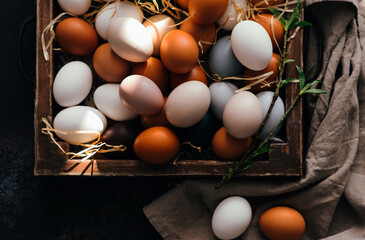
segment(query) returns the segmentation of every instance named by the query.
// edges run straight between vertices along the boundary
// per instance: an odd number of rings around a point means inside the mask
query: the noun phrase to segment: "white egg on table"
[[[128,61],[135,62],[143,62],[147,60],[152,55],[153,51],[153,44],[152,39],[146,28],[140,22],[133,18],[127,17],[120,17],[113,20],[110,24],[108,31],[108,41],[113,51],[120,57]]]
[[[100,37],[104,39],[104,40],[108,40],[107,32],[110,24],[113,20],[119,17],[130,17],[135,19],[141,23],[143,20],[143,12],[131,2],[122,1],[117,3],[112,3],[107,6],[98,13],[95,19],[95,28]]]
[[[219,204],[214,211],[212,219],[212,229],[215,236],[219,238],[224,240],[233,239],[240,236],[248,227],[251,221],[252,215],[252,211],[251,207],[249,203],[245,198],[238,196],[233,196],[225,199],[221,202]]]
[[[241,14],[242,19],[243,18],[245,17],[245,13],[247,6],[247,0],[229,0],[229,2],[226,10],[224,14],[218,19],[217,24],[220,26],[224,25],[223,26],[222,28],[227,31],[232,31],[232,30],[239,22],[238,15],[237,13]]]
[[[215,82],[210,85],[209,88],[211,96],[211,106],[210,104],[211,109],[214,114],[218,119],[223,120],[223,112],[227,102],[228,102],[231,97],[235,95],[235,91],[239,89],[233,84],[229,82],[223,82],[225,81],[221,82]]]
[[[58,3],[63,10],[70,13],[77,15],[82,15],[86,13],[89,10],[92,0],[77,0],[79,1],[71,0],[57,0]]]
[[[64,107],[68,107],[76,105],[82,102],[87,96],[91,89],[93,77],[92,76],[92,72],[89,66],[83,62],[79,61],[73,61],[66,64],[60,69],[56,75],[53,85],[53,95],[55,100],[60,106]]]
[[[105,129],[107,125],[107,120],[101,112],[94,108],[87,106],[73,106],[62,110],[56,115],[54,119],[53,124],[54,129],[69,133],[69,134],[66,134],[56,131],[57,136],[63,140],[69,143],[76,144],[86,143],[94,140],[98,138],[99,134],[101,135]],[[76,132],[74,133],[70,133],[71,132]]]
[[[272,57],[273,47],[271,42],[270,37],[265,29],[259,23],[249,20],[244,20],[237,24],[233,29],[231,36],[231,41],[232,49],[237,59],[246,67],[252,70],[257,71],[263,70],[269,63]]]
[[[223,123],[226,130],[230,135],[236,138],[241,139],[247,138],[253,135],[259,128],[262,122],[262,109],[261,104],[257,97],[252,93],[248,91],[244,91],[237,94],[230,98],[225,107],[223,113]]]
[[[100,86],[95,90],[94,95],[94,101],[97,108],[107,117],[113,120],[117,121],[121,121],[130,120],[135,118],[139,115],[127,108],[121,101],[119,95],[119,84],[108,83]]]
[[[285,107],[283,102],[281,98],[280,99],[280,95],[275,102],[269,118],[266,123],[260,136],[260,138],[264,138],[269,135],[269,134],[276,126],[284,115],[285,111]],[[264,91],[262,92],[261,92],[256,95],[260,102],[262,107],[263,113],[263,121],[270,107],[274,94],[274,92],[270,91]]]
[[[188,81],[176,87],[170,94],[167,99],[165,111],[167,120],[173,125],[177,127],[184,128],[192,126],[199,122],[204,116],[207,112],[209,108],[211,99],[209,90],[207,86],[203,83],[199,81]]]

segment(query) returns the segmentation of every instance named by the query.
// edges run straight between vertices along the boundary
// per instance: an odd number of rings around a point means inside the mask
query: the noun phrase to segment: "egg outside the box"
[[[141,125],[142,123],[143,127],[148,128],[155,126],[164,126],[170,128],[174,127],[168,122],[168,121],[166,117],[166,105],[167,97],[164,97],[164,105],[161,111],[157,114],[149,116],[144,116],[146,115],[141,116],[140,121],[141,119]]]
[[[228,4],[228,0],[195,0],[191,1],[188,1],[188,8],[189,16],[192,16],[191,19],[194,23],[201,25],[207,25],[215,23],[224,13],[226,11]]]
[[[211,222],[213,233],[220,239],[224,240],[233,239],[239,236],[246,231],[251,221],[252,215],[252,209],[249,203],[245,198],[238,196],[233,196],[227,198],[220,202],[214,211]]]
[[[131,73],[133,75],[142,75],[152,80],[158,86],[162,93],[166,93],[168,86],[168,71],[164,66],[160,60],[154,57],[150,57],[146,62],[138,63],[133,66]]]
[[[111,145],[117,146],[122,145],[126,146],[126,150],[122,152],[121,151],[105,153],[101,154],[107,158],[114,159],[125,159],[132,158],[134,159],[138,157],[134,154],[133,147],[134,142],[137,137],[142,131],[143,129],[138,119],[134,120],[124,121],[114,123],[109,127],[105,131],[102,135],[100,141],[105,143]]]
[[[60,69],[56,75],[53,85],[53,95],[56,103],[63,107],[68,107],[76,105],[82,102],[86,98],[90,91],[92,87],[92,81],[93,79],[92,72],[89,66],[83,62],[79,61],[73,61],[66,64]]]
[[[210,107],[212,111],[218,119],[222,121],[223,119],[223,112],[226,105],[230,98],[234,96],[235,95],[235,91],[239,89],[233,84],[229,82],[213,82],[209,87],[210,92],[211,96],[211,102]]]
[[[94,108],[86,106],[74,106],[61,110],[55,117],[53,123],[53,128],[65,132],[74,132],[74,133],[65,134],[61,132],[56,132],[56,135],[63,140],[69,143],[74,144],[78,144],[87,143],[94,140],[98,138],[99,134],[101,135],[105,129],[107,125],[107,120],[101,112]],[[74,131],[81,131],[77,132]]]
[[[243,71],[244,67],[237,59],[232,50],[231,43],[231,36],[226,36],[221,38],[220,38],[212,48],[209,54],[209,68],[212,74],[216,74],[222,78],[234,76],[239,74]]]
[[[265,29],[269,35],[272,43],[273,48],[276,49],[283,44],[284,29],[281,23],[277,19],[274,15],[265,13],[261,13],[254,16],[251,20],[252,20],[258,23],[265,28]]]
[[[190,127],[186,128],[176,128],[176,132],[181,142],[189,142],[195,146],[200,147],[210,147],[213,136],[218,129],[222,126],[222,122],[217,119],[214,114],[209,110],[200,121],[196,124]]]
[[[115,19],[121,17],[130,17],[135,19],[139,22],[142,23],[143,19],[143,12],[137,7],[132,3],[125,1],[121,1],[116,3],[112,3],[107,6],[98,13],[95,18],[95,28],[100,37],[105,40],[108,40],[108,36],[107,34],[110,23]]]
[[[232,31],[232,30],[238,23],[241,19],[237,19],[240,17],[236,13],[242,14],[240,18],[244,18],[246,16],[244,14],[247,8],[247,0],[229,0],[229,2],[226,10],[222,16],[218,19],[217,24],[227,31]]]
[[[139,158],[144,161],[148,163],[155,164],[160,164],[165,163],[173,159],[177,154],[179,149],[180,143],[177,136],[173,131],[168,128],[161,126],[156,126],[147,129],[140,133],[135,140],[134,145],[134,151]]]
[[[252,70],[257,71],[263,70],[269,63],[271,59],[273,51],[273,48],[270,37],[264,27],[256,22],[249,20],[244,20],[237,24],[234,28],[231,35],[231,43],[232,49],[236,57],[242,65]]]
[[[260,71],[254,71],[247,68],[245,69],[244,70],[242,74],[244,78],[249,78],[256,77],[269,72],[273,71],[273,73],[267,78],[261,82],[251,86],[250,91],[254,93],[263,92],[261,91],[270,90],[274,90],[276,86],[276,78],[279,73],[279,66],[278,68],[279,60],[279,55],[275,53],[273,53],[271,60],[268,66],[264,69]],[[258,80],[259,79],[255,79],[253,80],[243,80],[242,82],[244,85],[248,85]]]
[[[283,206],[278,206],[269,209],[264,212],[261,216],[259,220],[259,227],[262,233],[267,237],[272,240],[297,240],[301,238],[304,233],[305,229],[305,221],[302,215],[297,211],[295,209]]]
[[[160,48],[161,42],[165,35],[169,32],[176,29],[175,23],[173,19],[170,17],[166,15],[153,15],[153,16],[147,19],[143,24],[146,28],[152,39],[153,43],[153,56],[157,56],[156,57],[160,56]]]
[[[89,10],[91,3],[92,0],[81,0],[77,1],[71,0],[57,0],[58,3],[62,9],[63,10],[66,12],[73,13],[71,14],[78,15],[82,15],[84,14]]]
[[[261,104],[258,98],[252,93],[247,91],[243,91],[238,93],[231,98],[227,103],[224,109],[223,116],[223,122],[224,126],[229,134],[234,137],[239,139],[243,139],[247,138],[251,136],[259,129],[262,122],[263,114]]]
[[[260,136],[261,139],[267,137],[270,133],[276,126],[284,115],[285,111],[285,107],[283,102],[279,95],[274,105],[269,118],[268,119],[264,127]],[[263,115],[263,121],[270,107],[274,94],[274,92],[270,91],[264,91],[262,92],[261,92],[256,95],[260,102],[262,107]],[[277,133],[279,130],[278,128]]]
[[[166,116],[169,122],[174,126],[182,128],[190,127],[199,122],[204,116],[209,109],[210,101],[210,93],[208,87],[203,83],[199,81],[189,81],[180,85],[173,90],[168,97],[166,104]]]
[[[137,114],[150,116],[151,115],[158,114],[162,109],[164,102],[162,93],[158,87],[153,81],[146,77],[141,75],[130,75],[121,82],[119,90],[119,95],[122,102],[126,107],[130,109]]]
[[[56,26],[55,31],[55,35],[56,41],[59,45],[61,49],[70,54],[78,56],[84,56],[92,54],[98,46],[98,37],[96,32],[94,28],[87,22],[79,18],[74,17],[70,17],[60,21]]]
[[[107,34],[109,43],[112,49],[116,54],[122,58],[131,62],[143,62],[147,60],[152,55],[153,49],[153,44],[152,39],[146,28],[137,20],[133,18],[127,17],[120,17],[115,19],[110,23]]]
[[[188,33],[181,30],[173,30],[168,33],[163,39],[161,43],[160,52],[161,59],[166,68],[171,71],[175,73],[180,74],[188,73],[197,64],[199,55],[199,51],[198,46],[193,37]]]
[[[94,53],[93,58],[93,64],[95,72],[97,73],[99,77],[108,82],[116,83],[120,83],[124,78],[128,76],[130,72],[131,66],[130,62],[122,58],[115,54],[111,48],[109,43],[106,43],[99,46]]]
[[[171,90],[175,89],[179,85],[188,81],[199,81],[205,84],[205,85],[209,85],[208,84],[207,78],[203,69],[202,69],[198,64],[194,66],[190,72],[183,74],[178,74],[171,72],[169,72],[169,83]]]
[[[119,84],[108,83],[100,86],[95,90],[94,95],[94,101],[97,108],[107,117],[113,120],[118,121],[122,121],[131,120],[137,118],[138,114],[127,108],[121,101],[119,95]]]

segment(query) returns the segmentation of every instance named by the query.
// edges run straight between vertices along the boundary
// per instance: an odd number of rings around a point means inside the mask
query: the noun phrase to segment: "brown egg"
[[[264,8],[270,6],[272,6],[284,3],[284,0],[267,0],[267,3],[262,0],[251,0],[252,5],[256,6],[258,8]]]
[[[155,126],[163,126],[171,128],[173,126],[168,122],[165,112],[167,96],[164,99],[164,104],[163,108],[161,112],[155,115],[149,116],[141,116],[141,118],[140,119],[143,126],[143,127],[148,128]]]
[[[167,69],[175,73],[181,74],[189,72],[196,64],[198,60],[199,54],[198,46],[194,38],[188,33],[181,30],[173,30],[168,33],[163,39],[161,43],[160,51],[160,55],[163,63]]]
[[[301,214],[297,211],[293,209],[288,207],[278,206],[279,207],[274,207],[265,211],[261,216],[259,220],[259,227],[262,233],[267,237],[272,240],[296,240],[300,239],[303,234],[305,230],[305,221]]]
[[[284,30],[282,25],[281,25],[280,21],[278,21],[274,15],[265,13],[255,15],[253,19],[250,19],[255,21],[265,28],[269,35],[274,49],[278,47],[277,43],[281,46],[282,46],[283,42],[283,38]],[[278,43],[275,42],[274,38],[274,36],[277,42]]]
[[[154,57],[150,57],[146,62],[138,63],[132,68],[132,72],[131,73],[132,75],[136,74],[145,76],[152,80],[160,88],[161,92],[165,92],[168,86],[168,72],[167,70],[160,60]]]
[[[198,44],[199,41],[203,41],[213,43],[215,39],[216,31],[215,25],[214,23],[207,25],[202,26],[195,23],[190,19],[181,24],[180,29],[191,34]],[[199,54],[202,55],[206,53],[208,53],[207,52],[211,46],[212,45],[201,43],[203,48],[203,53],[201,48],[199,45]]]
[[[274,90],[276,86],[276,76],[277,76],[279,72],[278,68],[279,58],[278,54],[274,53],[273,52],[272,58],[268,66],[264,69],[260,71],[254,71],[247,68],[245,69],[243,73],[243,77],[253,77],[261,75],[268,72],[273,71],[273,74],[268,78],[262,82],[259,83],[251,87],[250,91],[256,93],[267,90]],[[243,80],[244,84],[247,85],[258,80]]]
[[[228,134],[225,128],[221,127],[215,134],[212,140],[212,149],[215,154],[219,157],[223,159],[230,160],[236,159],[242,156],[245,152],[250,146],[252,142],[252,137],[250,137],[246,139],[237,139]]]
[[[175,89],[177,86],[185,82],[194,80],[203,82],[203,83],[207,85],[207,78],[204,71],[202,69],[199,65],[195,65],[191,71],[185,74],[178,74],[171,72],[169,74],[169,78],[170,86],[171,90]]]
[[[179,148],[180,144],[178,138],[173,131],[168,128],[161,126],[155,126],[145,130],[140,134],[139,134],[134,143],[134,150],[137,156],[142,160],[149,163],[156,164],[160,164],[165,163],[173,159],[177,155]]]
[[[189,0],[175,0],[175,1],[177,5],[185,10],[189,9],[188,8],[188,4]]]
[[[188,2],[188,6],[189,16],[193,15],[193,17],[191,18],[194,23],[201,25],[207,25],[215,23],[225,12],[227,8],[229,0],[194,0]]]
[[[128,76],[130,71],[130,62],[127,61],[121,58],[113,52],[109,44],[106,43],[99,46],[96,50],[93,56],[93,65],[96,73],[104,80],[108,82],[121,82],[124,78]]]
[[[73,18],[68,18],[61,21],[57,24],[55,31],[56,41],[62,49],[68,53],[75,55],[81,56],[88,55],[92,54],[95,49],[97,48],[98,44],[98,36],[94,28],[90,24],[83,20],[78,18],[72,17]]]

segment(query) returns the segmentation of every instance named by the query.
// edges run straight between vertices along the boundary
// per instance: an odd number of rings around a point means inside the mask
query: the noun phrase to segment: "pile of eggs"
[[[53,127],[58,130],[57,136],[70,144],[79,144],[91,142],[101,135],[101,141],[111,145],[125,145],[128,150],[115,157],[120,158],[136,156],[145,162],[157,164],[168,162],[178,154],[180,143],[188,141],[197,146],[211,148],[215,155],[223,159],[236,159],[243,155],[252,142],[252,137],[259,128],[272,100],[276,76],[278,72],[278,55],[274,52],[283,40],[283,28],[273,15],[266,13],[261,13],[248,20],[238,20],[237,7],[244,12],[248,4],[257,4],[246,0],[176,0],[177,5],[189,12],[190,17],[181,23],[166,14],[155,14],[147,18],[144,12],[132,2],[122,1],[111,3],[101,9],[95,17],[94,26],[82,19],[82,15],[89,11],[91,0],[74,1],[66,0],[58,0],[59,5],[63,10],[80,17],[67,17],[58,22],[55,27],[55,37],[57,46],[66,54],[78,57],[83,56],[93,57],[91,62],[76,60],[67,63],[59,69],[53,83],[53,94],[55,102],[62,108],[54,118]],[[208,78],[206,72],[221,78],[233,76],[255,77],[271,71],[274,73],[264,82],[256,85],[248,91],[235,92],[241,87],[252,82],[246,81],[213,81]],[[278,97],[271,115],[260,137],[266,137],[278,123],[284,114],[284,102]],[[216,38],[218,26],[222,26],[224,36]],[[206,60],[208,68],[203,70],[198,59]],[[84,100],[90,97],[94,100],[92,104]],[[278,5],[280,0],[272,2]]]

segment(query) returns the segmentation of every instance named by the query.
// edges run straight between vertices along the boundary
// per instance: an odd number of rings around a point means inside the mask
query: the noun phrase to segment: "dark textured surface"
[[[18,65],[17,41],[21,26],[25,19],[35,15],[36,9],[36,1],[24,0],[14,0],[1,5],[0,26],[0,82],[0,180],[0,239],[8,240],[15,239],[162,239],[150,224],[142,212],[142,208],[169,189],[168,182],[178,182],[178,179],[136,178],[41,178],[33,176],[34,157],[33,124],[34,87],[23,80]],[[35,20],[25,28],[22,49],[25,73],[34,79],[35,73]]]

